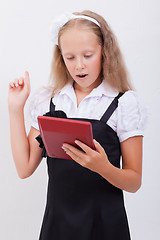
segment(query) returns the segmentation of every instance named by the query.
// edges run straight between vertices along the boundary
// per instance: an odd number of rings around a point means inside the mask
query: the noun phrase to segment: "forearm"
[[[25,128],[24,119],[24,114],[22,109],[15,111],[14,112],[10,111],[10,133],[12,152],[13,156],[17,170],[19,176],[23,175],[24,171],[27,171],[29,163],[29,159],[30,151],[29,143],[26,132]]]
[[[10,82],[9,86],[8,103],[8,107],[10,118],[10,132],[11,144],[13,156],[19,177],[24,178],[29,177],[35,170],[39,164],[42,158],[41,155],[42,151],[39,147],[39,145],[35,138],[39,134],[39,130],[35,129],[32,126],[29,133],[27,137],[25,128],[24,117],[24,107],[27,99],[28,99],[30,92],[30,83],[29,74],[26,70],[25,77],[17,78],[13,81],[15,82]]]
[[[100,144],[94,138],[94,142],[96,151],[92,149],[85,144],[77,140],[75,142],[84,152],[80,150],[69,144],[63,144],[63,148],[66,153],[74,160],[81,165],[99,174],[109,182],[116,187],[123,190],[130,192],[136,192],[140,188],[141,184],[142,160],[142,136],[137,136],[139,137],[134,137],[130,138],[122,143],[121,146],[123,165],[123,169],[118,168],[112,165],[108,159],[106,153]]]
[[[106,167],[102,169],[102,170],[99,174],[103,177],[109,182],[116,187],[129,192],[135,192],[140,188],[141,184],[141,175],[135,171],[131,169],[120,169],[114,166],[113,166],[109,161],[107,165],[106,163]]]

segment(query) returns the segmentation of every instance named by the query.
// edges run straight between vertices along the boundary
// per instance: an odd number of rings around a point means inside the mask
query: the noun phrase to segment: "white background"
[[[45,160],[41,164],[34,174],[30,178],[23,180],[19,179],[12,159],[9,134],[9,121],[7,104],[8,84],[13,79],[24,75],[25,70],[29,71],[31,79],[32,94],[40,87],[47,84],[50,70],[52,51],[52,45],[49,39],[49,26],[53,17],[66,11],[78,11],[89,9],[102,15],[108,22],[117,36],[122,51],[133,83],[136,89],[148,108],[150,115],[149,122],[145,133],[144,144],[143,173],[143,184],[140,190],[136,194],[129,193],[125,193],[126,206],[133,240],[157,240],[160,236],[159,228],[160,224],[160,182],[159,178],[160,164],[159,152],[160,120],[159,108],[160,102],[160,85],[159,81],[160,71],[160,61],[159,57],[160,53],[160,13],[159,15],[160,4],[159,0],[93,0],[89,1],[85,0],[77,1],[72,0],[62,1],[47,0],[43,1],[35,0],[6,0],[0,3],[0,109],[1,113],[0,124],[0,227],[0,239],[7,240],[38,240],[46,199],[47,174]],[[28,130],[30,125],[27,110],[26,112],[26,126]],[[26,111],[29,105],[29,100],[26,106]]]

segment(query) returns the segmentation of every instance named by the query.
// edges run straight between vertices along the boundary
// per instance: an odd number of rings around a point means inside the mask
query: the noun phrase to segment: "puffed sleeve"
[[[30,106],[30,112],[31,122],[31,126],[32,126],[38,130],[39,130],[38,121],[37,122],[37,117],[40,116],[44,115],[45,113],[49,111],[49,105],[51,93],[46,90],[43,90],[38,93],[37,93],[33,96],[32,97],[31,103]]]
[[[119,100],[117,115],[117,134],[121,143],[123,141],[131,137],[140,135],[144,136],[144,130],[147,122],[148,116],[147,108],[146,107],[138,95],[135,91],[127,91]]]

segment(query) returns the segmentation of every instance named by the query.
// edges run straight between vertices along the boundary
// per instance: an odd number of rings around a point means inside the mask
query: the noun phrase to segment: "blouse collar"
[[[102,97],[100,96],[104,95],[108,97],[114,97],[118,94],[118,90],[113,88],[113,87],[103,80],[101,84],[98,87],[94,88],[88,96],[89,97]],[[73,82],[70,82],[66,84],[59,92],[60,95],[65,94],[69,96],[69,98],[74,90],[73,86]]]

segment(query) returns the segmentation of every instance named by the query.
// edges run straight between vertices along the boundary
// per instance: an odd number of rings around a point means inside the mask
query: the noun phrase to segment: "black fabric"
[[[106,123],[113,113],[118,106],[118,99],[125,93],[119,93],[114,99],[103,116],[102,115],[101,121],[102,121]]]
[[[72,160],[59,159],[47,157],[48,173],[49,178],[48,185],[47,202],[42,226],[39,240],[122,240],[130,240],[129,228],[125,209],[122,190],[117,188],[112,185],[100,175],[80,165]],[[84,121],[90,121],[92,125],[93,136],[102,146],[104,148],[110,162],[116,167],[120,168],[120,158],[121,154],[120,143],[116,133],[113,129],[106,124],[105,119],[109,119],[118,104],[118,98],[122,95],[119,95],[111,104],[104,114],[101,120],[86,119],[80,118],[73,118]],[[51,117],[57,116],[58,117],[62,116],[66,117],[65,113],[61,111],[50,111]],[[53,107],[55,109],[52,103],[50,109]]]
[[[66,114],[62,111],[58,110],[60,111],[55,111],[55,106],[52,102],[52,98],[51,97],[50,104],[50,111],[44,114],[43,116],[54,117],[63,118],[67,118]],[[39,143],[39,147],[42,148],[43,148],[42,153],[41,157],[42,156],[43,157],[47,157],[47,153],[45,148],[44,145],[43,141],[41,137],[41,135],[38,135],[36,138],[36,139]]]

